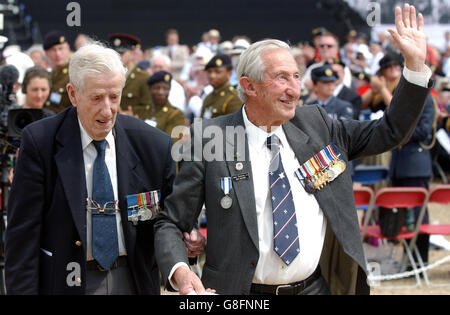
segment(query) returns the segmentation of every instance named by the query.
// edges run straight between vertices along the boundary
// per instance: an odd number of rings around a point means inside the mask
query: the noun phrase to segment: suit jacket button
[[[75,244],[77,246],[82,246],[82,242],[80,241],[76,241]]]
[[[423,150],[424,149],[420,148],[419,147],[418,152],[422,152]]]
[[[256,264],[253,260],[250,264],[253,268],[256,268]]]

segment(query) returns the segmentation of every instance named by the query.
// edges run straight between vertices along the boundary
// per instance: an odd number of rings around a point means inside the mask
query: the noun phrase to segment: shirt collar
[[[91,144],[93,140],[89,135],[81,123],[80,119],[78,117],[78,121],[80,129],[81,139],[82,149],[83,151]],[[114,142],[114,137],[112,131],[112,129],[105,138],[109,147],[113,147],[112,146]]]
[[[259,151],[266,147],[267,136],[268,137],[274,134],[278,137],[282,146],[287,143],[287,139],[284,132],[282,127],[280,126],[273,128],[270,133],[269,133],[258,127],[251,122],[249,120],[246,114],[245,104],[242,109],[242,113],[248,140],[248,144]]]

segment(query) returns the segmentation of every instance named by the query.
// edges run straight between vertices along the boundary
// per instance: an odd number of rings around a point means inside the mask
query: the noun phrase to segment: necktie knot
[[[105,152],[106,146],[106,139],[102,139],[104,140],[96,141],[94,140],[92,141],[99,155]]]
[[[274,134],[271,136],[267,137],[266,144],[269,150],[278,150],[278,149],[280,145],[280,141],[278,137]]]

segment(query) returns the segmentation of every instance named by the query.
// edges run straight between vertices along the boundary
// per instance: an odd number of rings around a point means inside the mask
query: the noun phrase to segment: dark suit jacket
[[[344,85],[338,95],[336,96],[337,98],[351,103],[353,108],[353,119],[359,120],[359,115],[361,110],[362,104],[362,100],[360,95],[355,91],[351,89],[350,89]]]
[[[79,126],[75,108],[70,108],[55,116],[31,124],[23,130],[22,141],[11,190],[8,211],[8,229],[6,235],[6,282],[8,293],[13,294],[83,294],[85,289],[86,235],[86,201],[87,195],[84,165]],[[173,161],[171,157],[171,140],[169,136],[137,119],[119,114],[114,128],[116,148],[119,204],[128,262],[138,294],[159,294],[160,290],[159,274],[154,255],[154,242],[153,221],[144,221],[135,226],[127,220],[126,195],[161,189],[162,201],[170,193],[175,174]],[[66,282],[69,272],[66,268],[70,262],[77,262],[81,267],[81,286],[68,286]],[[46,255],[42,249],[52,253],[52,256]]]
[[[225,131],[227,126],[234,126],[237,131],[244,128],[242,111],[205,121],[193,127],[192,153],[199,153],[200,143],[205,149],[211,150],[210,137],[201,138],[202,128],[213,125],[224,132],[222,160],[211,161],[197,155],[184,163],[175,181],[172,194],[166,199],[165,207],[156,222],[155,246],[157,261],[165,281],[176,262],[188,262],[185,246],[182,239],[182,231],[190,231],[194,220],[199,214],[205,202],[208,230],[206,253],[206,260],[201,277],[205,287],[216,289],[219,294],[248,294],[259,258],[259,242],[251,164],[248,155],[248,144],[244,131],[239,138],[244,140],[235,142],[235,135]],[[325,111],[316,105],[298,107],[294,118],[282,126],[300,164],[305,162],[331,142],[335,143],[346,162],[367,155],[377,154],[391,149],[409,137],[420,116],[428,90],[409,83],[402,79],[399,89],[384,117],[379,120],[361,122],[350,119],[340,120],[330,119]],[[366,281],[365,262],[354,201],[350,171],[346,168],[345,172],[314,194],[327,220],[327,230],[320,262],[322,273],[333,294],[369,293]],[[234,201],[230,209],[224,209],[219,205],[223,194],[220,185],[221,177],[242,175],[233,179],[230,195]],[[236,162],[242,160],[243,168],[237,171]]]

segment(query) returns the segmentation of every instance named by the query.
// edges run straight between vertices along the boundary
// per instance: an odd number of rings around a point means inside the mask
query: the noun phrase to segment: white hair
[[[69,73],[70,83],[74,86],[76,90],[82,90],[84,87],[84,81],[87,76],[95,76],[102,75],[119,74],[123,76],[123,84],[125,84],[127,68],[122,63],[120,55],[112,49],[106,47],[99,42],[92,42],[94,43],[87,44],[78,49],[73,55],[70,60],[69,67]]]
[[[261,56],[265,51],[276,49],[285,49],[291,53],[290,46],[286,43],[282,41],[274,39],[269,39],[256,42],[251,45],[240,55],[240,59],[236,70],[238,79],[244,76],[248,77],[252,80],[258,82],[262,82],[264,78],[264,73],[266,69],[266,65],[262,62]],[[239,84],[238,87],[238,95],[243,102],[246,102],[247,96],[245,92]]]

